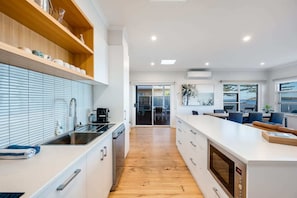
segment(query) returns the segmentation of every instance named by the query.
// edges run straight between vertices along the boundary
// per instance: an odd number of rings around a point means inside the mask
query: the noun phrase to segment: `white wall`
[[[215,109],[223,109],[223,89],[221,81],[226,82],[249,82],[247,83],[255,82],[260,84],[261,89],[260,93],[263,91],[265,95],[266,85],[267,73],[263,71],[264,72],[213,72],[213,75],[211,79],[207,79],[195,80],[186,78],[186,72],[130,72],[131,90],[131,103],[130,101],[131,107],[130,111],[135,114],[135,109],[133,105],[135,102],[135,85],[140,84],[161,84],[165,83],[173,84],[173,93],[171,93],[172,100],[175,105],[171,110],[171,126],[175,126],[175,114],[191,114],[191,110],[198,110],[199,114],[202,114],[206,112],[211,112]],[[185,106],[181,105],[181,85],[185,83],[201,84],[214,85],[214,106]],[[132,116],[134,120],[131,124],[135,124],[135,116]],[[262,104],[261,100],[260,107]]]
[[[107,34],[107,30],[106,25],[101,16],[96,4],[93,3],[93,1],[79,0],[75,0],[76,2],[93,25],[94,29],[94,80],[95,80],[104,84],[108,84],[108,55]]]

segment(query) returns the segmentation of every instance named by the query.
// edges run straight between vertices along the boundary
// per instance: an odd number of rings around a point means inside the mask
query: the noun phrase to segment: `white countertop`
[[[218,118],[212,116],[204,115],[192,116],[194,115],[178,115],[176,116],[186,123],[199,131],[205,135],[208,139],[213,141],[218,144],[222,147],[227,151],[235,156],[247,164],[264,162],[291,163],[297,163],[297,146],[293,146],[280,144],[270,143],[265,140],[262,136],[262,130],[241,124]]]
[[[107,136],[111,134],[120,124],[117,124],[111,128],[103,134],[88,144],[84,145],[41,145],[41,149],[40,153],[33,157],[29,159],[15,160],[0,160],[0,192],[26,192],[22,197],[30,197],[40,191],[53,179],[78,160],[82,157],[91,149],[103,140]]]

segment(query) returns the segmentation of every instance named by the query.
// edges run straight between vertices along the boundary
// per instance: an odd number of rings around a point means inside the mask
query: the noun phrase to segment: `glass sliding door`
[[[136,125],[152,125],[152,86],[142,85],[140,86],[136,86]]]
[[[170,86],[153,86],[153,122],[154,120],[153,124],[156,125],[170,125]]]
[[[140,85],[136,87],[136,125],[170,125],[170,86],[164,85],[152,86],[154,85]]]

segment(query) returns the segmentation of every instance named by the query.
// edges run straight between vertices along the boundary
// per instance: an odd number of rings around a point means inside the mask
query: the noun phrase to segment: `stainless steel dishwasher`
[[[111,190],[112,191],[114,191],[115,190],[117,186],[122,173],[124,167],[125,155],[125,126],[126,125],[122,124],[113,132],[113,140],[112,144],[113,148],[113,184]]]

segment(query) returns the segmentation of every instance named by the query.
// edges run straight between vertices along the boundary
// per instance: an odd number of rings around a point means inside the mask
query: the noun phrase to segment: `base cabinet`
[[[65,171],[56,179],[48,185],[47,185],[46,189],[34,197],[39,198],[39,197],[46,198],[79,198],[86,197],[86,162],[85,157],[82,157],[82,158]]]
[[[207,171],[206,173],[206,177],[205,177],[207,185],[206,186],[206,191],[204,192],[204,196],[207,198],[227,198],[229,197],[221,187],[216,181],[211,174]]]
[[[90,198],[100,197],[101,198],[107,198],[111,188],[112,184],[112,134],[108,135],[103,141],[90,151],[88,152],[87,157],[87,186],[86,184],[87,190],[87,197]]]
[[[184,160],[192,175],[203,194],[207,198],[228,198],[227,194],[223,190],[215,180],[212,176],[207,169],[207,162],[208,146],[207,137],[200,132],[189,125],[185,123],[181,120],[177,118],[176,129],[176,144],[178,149]]]

